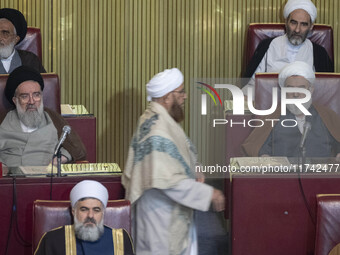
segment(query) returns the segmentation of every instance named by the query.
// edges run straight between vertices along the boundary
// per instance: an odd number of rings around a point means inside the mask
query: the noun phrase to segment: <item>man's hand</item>
[[[196,172],[196,181],[202,183],[206,182],[205,181],[205,175],[204,174],[200,172]]]
[[[223,194],[220,190],[215,189],[213,190],[212,201],[212,206],[214,210],[215,211],[219,212],[224,210],[225,208],[225,198]]]
[[[340,161],[340,154],[339,152],[336,156],[336,161]]]
[[[61,158],[61,163],[64,164],[68,162],[68,158],[62,155]],[[56,156],[53,160],[53,165],[57,165],[57,158]]]

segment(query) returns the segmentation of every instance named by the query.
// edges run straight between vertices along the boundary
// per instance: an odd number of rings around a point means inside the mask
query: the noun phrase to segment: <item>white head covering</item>
[[[180,86],[183,83],[184,79],[183,75],[180,70],[176,68],[171,68],[173,69],[167,69],[155,75],[149,82],[146,87],[147,87],[147,92],[148,96],[146,100],[151,101],[151,98],[159,98],[174,90]]]
[[[291,63],[286,66],[280,71],[278,79],[280,87],[284,87],[285,85],[285,81],[288,77],[293,76],[302,76],[307,80],[308,80],[311,85],[312,86],[313,86],[315,79],[315,73],[312,67],[306,63],[301,61],[296,61]]]
[[[301,9],[307,11],[312,21],[313,24],[316,18],[317,12],[317,11],[315,6],[311,0],[288,0],[283,11],[283,16],[286,20],[288,17],[290,13],[298,9]]]
[[[85,180],[80,182],[74,186],[70,193],[70,197],[72,208],[76,203],[77,201],[83,198],[89,197],[90,198],[95,198],[99,200],[103,203],[104,207],[106,208],[107,203],[108,199],[108,192],[106,188],[100,183],[96,181],[90,180]]]
[[[311,0],[287,0],[289,1],[285,4],[283,15],[284,13],[284,18],[287,19],[287,18],[291,12],[295,11],[293,10],[301,9],[305,10],[310,16],[312,22],[313,24],[317,16],[317,10],[315,6]]]

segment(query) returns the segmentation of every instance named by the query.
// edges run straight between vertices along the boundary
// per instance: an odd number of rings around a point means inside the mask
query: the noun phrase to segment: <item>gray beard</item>
[[[30,128],[38,128],[42,121],[44,116],[43,111],[43,103],[41,100],[41,103],[39,107],[38,107],[36,111],[26,111],[26,109],[22,109],[19,103],[19,101],[17,101],[16,107],[19,119],[24,125]]]
[[[7,59],[13,52],[15,44],[15,42],[11,42],[9,45],[0,47],[0,59]]]
[[[286,106],[289,111],[296,116],[299,115],[304,115],[304,113],[294,104],[287,104],[287,106]],[[309,100],[308,102],[301,104],[307,109],[309,109],[312,103],[312,100]]]
[[[74,220],[74,224],[75,234],[78,239],[85,241],[95,242],[96,241],[103,235],[104,232],[103,217],[101,221],[94,226],[85,226],[83,222],[78,221],[77,217],[75,215]]]
[[[289,38],[290,43],[295,46],[297,46],[303,43],[304,42],[303,38],[299,37],[301,38]]]

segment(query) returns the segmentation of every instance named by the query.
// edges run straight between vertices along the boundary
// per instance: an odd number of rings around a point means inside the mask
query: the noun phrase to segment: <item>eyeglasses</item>
[[[16,34],[13,34],[11,33],[7,30],[1,30],[0,33],[0,37],[5,38],[3,39],[7,39],[13,36],[16,36]]]
[[[20,102],[26,104],[24,103],[28,103],[30,99],[30,97],[32,97],[34,101],[40,101],[42,96],[41,93],[42,92],[33,92],[32,94],[26,93],[21,94],[15,97],[19,98]]]
[[[171,91],[175,93],[185,94],[186,93],[185,89],[181,89],[183,90],[175,91],[177,90]]]

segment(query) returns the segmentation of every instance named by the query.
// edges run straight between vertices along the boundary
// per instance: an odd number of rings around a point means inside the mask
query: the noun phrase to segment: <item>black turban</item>
[[[16,30],[17,35],[21,38],[20,39],[17,44],[21,42],[25,37],[27,32],[27,23],[25,19],[25,18],[21,12],[15,9],[7,8],[2,8],[4,9],[0,9],[0,19],[3,18],[4,18],[10,21],[14,26]]]
[[[26,66],[21,66],[17,68],[10,74],[6,83],[5,91],[5,95],[8,101],[13,105],[14,105],[14,103],[12,99],[18,86],[23,82],[28,81],[35,81],[39,83],[41,88],[42,92],[44,88],[44,82],[42,77],[41,74],[34,69],[30,67]]]

